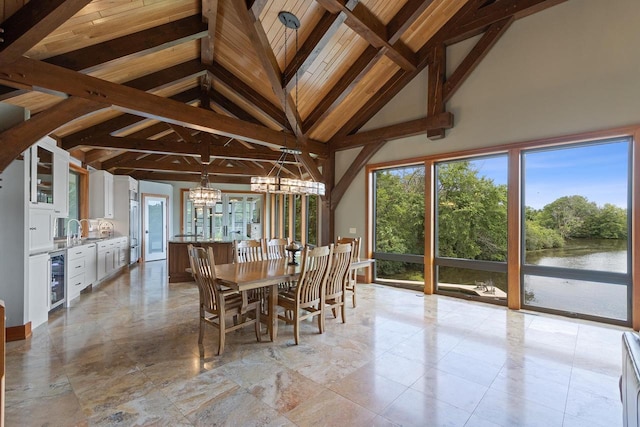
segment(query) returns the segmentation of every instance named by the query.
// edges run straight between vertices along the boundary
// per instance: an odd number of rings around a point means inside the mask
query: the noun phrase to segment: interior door
[[[143,217],[144,224],[143,231],[144,261],[151,261],[167,259],[167,216],[168,196],[153,196],[143,195],[144,214]]]

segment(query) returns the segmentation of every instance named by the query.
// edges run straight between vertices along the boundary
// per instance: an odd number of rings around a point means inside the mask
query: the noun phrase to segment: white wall
[[[637,51],[640,44],[640,2],[636,0],[570,0],[559,5],[515,22],[507,31],[449,102],[446,109],[454,114],[454,128],[448,131],[445,139],[430,142],[425,136],[417,136],[387,143],[369,163],[377,163],[420,156],[584,132],[640,123],[640,56]],[[368,123],[365,130],[426,116],[426,72],[423,72]],[[363,235],[365,223],[365,174],[362,170],[345,194],[336,210],[336,235],[348,235],[349,228],[357,228],[357,235]],[[360,148],[336,153],[336,179],[340,178]],[[449,48],[447,52],[449,64],[458,64],[473,43],[469,41]]]

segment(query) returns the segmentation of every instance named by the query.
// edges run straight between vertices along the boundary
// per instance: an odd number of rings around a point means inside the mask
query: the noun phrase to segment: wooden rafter
[[[0,45],[0,63],[8,63],[17,59],[42,40],[46,36],[92,1],[90,0],[32,0],[1,24],[3,42]]]
[[[158,118],[169,123],[173,123],[209,132],[241,139],[251,142],[280,146],[283,142],[283,133],[198,108],[187,108],[182,104],[172,100],[65,69],[28,58],[21,58],[6,66],[0,65],[0,71],[10,75],[10,80],[18,84],[28,83],[92,100],[108,102],[122,110],[129,111],[151,118]],[[320,142],[304,141],[304,149],[316,153],[326,154],[326,145]]]

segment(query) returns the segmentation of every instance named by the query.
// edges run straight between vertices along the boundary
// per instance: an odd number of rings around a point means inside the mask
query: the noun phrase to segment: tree
[[[480,176],[468,161],[444,163],[438,167],[438,198],[437,202],[438,220],[438,256],[499,261],[506,261],[507,235],[507,190],[505,185],[495,185],[493,180]]]
[[[563,239],[591,237],[585,226],[587,219],[597,214],[598,210],[596,203],[590,202],[583,196],[577,195],[560,197],[543,208],[539,215],[539,220],[541,225],[547,228],[553,229],[558,231]]]

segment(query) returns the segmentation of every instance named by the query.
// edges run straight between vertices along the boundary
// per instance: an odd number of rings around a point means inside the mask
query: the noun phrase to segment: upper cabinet
[[[114,196],[113,191],[114,179],[113,175],[105,171],[99,170],[97,171],[91,171],[89,178],[89,191],[90,197],[89,201],[90,207],[90,218],[105,218],[112,219],[114,216]]]
[[[68,217],[69,153],[55,145],[53,138],[45,137],[30,148],[29,178],[30,184],[29,199],[31,208],[37,208],[53,210],[54,216],[61,217]]]

